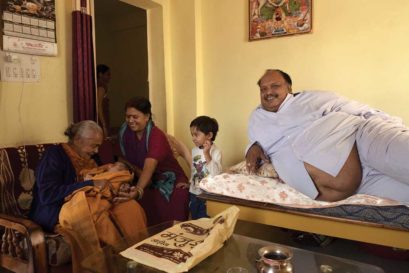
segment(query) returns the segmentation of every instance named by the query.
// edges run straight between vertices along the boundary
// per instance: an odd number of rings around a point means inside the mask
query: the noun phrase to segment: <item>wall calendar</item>
[[[3,50],[38,55],[44,55],[55,56],[57,53],[56,20],[55,11],[55,0],[2,0],[1,9],[2,18]]]

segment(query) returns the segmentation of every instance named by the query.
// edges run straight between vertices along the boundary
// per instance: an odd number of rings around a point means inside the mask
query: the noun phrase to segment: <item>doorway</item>
[[[111,78],[108,87],[109,110],[110,124],[113,132],[117,132],[119,128],[124,121],[124,105],[129,98],[136,96],[143,96],[149,98],[148,67],[147,19],[147,14],[146,10],[122,2],[117,0],[99,0],[94,1],[95,21],[96,64],[105,64],[110,68]]]

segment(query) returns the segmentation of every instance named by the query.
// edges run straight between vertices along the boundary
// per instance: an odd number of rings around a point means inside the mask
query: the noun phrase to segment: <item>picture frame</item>
[[[290,35],[310,33],[312,30],[312,0],[249,0],[249,40],[252,41],[263,39],[286,36]]]

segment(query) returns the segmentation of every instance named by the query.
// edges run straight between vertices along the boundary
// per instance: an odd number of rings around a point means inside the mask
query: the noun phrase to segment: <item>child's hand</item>
[[[206,140],[203,145],[203,151],[205,152],[209,152],[211,148],[212,144],[213,143],[209,140]]]
[[[128,193],[129,193],[131,189],[131,187],[129,183],[124,183],[120,186],[119,191],[123,192]]]

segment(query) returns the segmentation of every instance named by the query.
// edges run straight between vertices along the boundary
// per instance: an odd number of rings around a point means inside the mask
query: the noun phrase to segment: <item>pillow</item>
[[[240,174],[227,174],[225,173],[214,176],[208,176],[200,181],[200,188],[207,193],[228,196],[245,200],[265,203],[269,203],[291,207],[306,208],[328,208],[343,205],[359,205],[382,206],[390,206],[399,205],[399,202],[369,195],[359,194],[354,195],[346,199],[335,202],[327,202],[314,200],[286,184],[279,179],[262,177],[254,175]]]
[[[263,163],[260,168],[256,171],[255,175],[263,177],[274,178],[278,178],[278,175],[273,166],[271,163]],[[239,163],[229,168],[228,168],[227,172],[229,173],[236,174],[245,174],[245,175],[249,174],[246,168],[246,161],[243,161]]]

